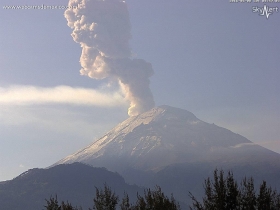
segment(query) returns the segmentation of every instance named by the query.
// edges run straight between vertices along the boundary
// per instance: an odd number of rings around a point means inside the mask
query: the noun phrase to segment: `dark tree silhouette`
[[[136,205],[135,204],[134,209],[141,210],[151,210],[149,209],[158,210],[165,210],[163,209],[170,210],[178,210],[180,209],[180,205],[176,202],[172,194],[170,199],[166,196],[164,194],[159,186],[157,186],[156,185],[155,190],[149,190],[151,189],[145,190],[144,195],[143,197],[139,195],[137,196],[138,198]]]
[[[61,210],[61,206],[59,204],[57,199],[57,195],[56,194],[55,198],[51,196],[49,200],[45,199],[47,203],[47,205],[43,207],[47,208],[45,209],[48,210]]]
[[[119,198],[118,197],[115,193],[116,192],[112,192],[111,188],[104,184],[104,190],[102,189],[98,189],[96,186],[96,195],[94,199],[94,204],[93,209],[100,210],[115,210],[117,206]]]
[[[126,193],[124,193],[124,196],[120,205],[120,209],[123,210],[132,210],[132,205],[130,204],[130,200],[128,194]]]
[[[280,194],[278,194],[276,190],[272,190],[272,188],[267,186],[265,180],[260,186],[258,195],[256,195],[253,178],[248,179],[245,177],[242,181],[239,187],[233,176],[233,172],[229,172],[225,179],[223,170],[215,170],[213,180],[210,180],[209,176],[205,181],[204,186],[205,195],[200,203],[190,192],[190,197],[193,201],[191,209],[200,210],[260,210],[280,210]]]
[[[55,198],[51,196],[49,200],[46,199],[47,204],[48,205],[44,206],[46,210],[82,210],[81,206],[80,208],[74,207],[67,201],[66,204],[63,200],[61,203],[61,204],[60,206],[57,198],[57,194],[55,197]]]

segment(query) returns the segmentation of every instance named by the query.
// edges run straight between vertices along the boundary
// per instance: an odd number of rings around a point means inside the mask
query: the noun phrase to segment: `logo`
[[[257,13],[261,16],[265,16],[266,18],[267,20],[271,14],[272,15],[275,12],[279,13],[277,12],[279,12],[279,8],[277,7],[271,7],[264,5],[263,7],[253,6],[252,9],[253,13]]]

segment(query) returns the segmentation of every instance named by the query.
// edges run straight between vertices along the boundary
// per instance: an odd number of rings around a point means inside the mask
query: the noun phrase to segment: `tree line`
[[[204,182],[204,195],[202,199],[197,199],[193,194],[189,192],[189,195],[192,201],[192,205],[188,208],[192,210],[280,210],[280,194],[274,189],[267,185],[266,181],[263,181],[260,185],[258,190],[256,190],[253,178],[244,178],[239,185],[233,176],[233,173],[229,171],[225,177],[224,170],[215,170],[213,174],[213,179],[207,178]],[[154,190],[149,189],[145,190],[143,196],[137,194],[137,200],[133,205],[130,201],[128,194],[124,193],[124,197],[120,200],[118,196],[112,191],[110,187],[105,184],[103,188],[96,188],[96,194],[93,200],[93,208],[88,210],[114,210],[118,209],[123,210],[181,210],[179,203],[175,199],[172,195],[169,197],[164,194],[159,186],[156,186]],[[47,205],[43,207],[47,210],[82,210],[82,208],[72,206],[71,203],[63,201],[59,204],[57,197],[51,197],[50,199],[46,199]]]
[[[137,200],[135,204],[130,203],[129,195],[125,192],[123,197],[120,204],[119,202],[120,200],[118,196],[112,191],[110,187],[105,184],[103,189],[96,188],[96,194],[93,200],[93,208],[88,210],[114,210],[118,209],[125,210],[147,210],[149,209],[162,210],[166,209],[171,210],[175,210],[180,209],[179,203],[178,203],[171,194],[170,198],[164,194],[159,186],[156,186],[154,190],[149,189],[144,191],[144,196],[137,194]],[[82,207],[74,207],[68,202],[62,201],[60,205],[58,201],[57,197],[52,197],[48,200],[46,200],[47,204],[48,205],[44,206],[46,210],[82,210]]]
[[[204,196],[201,202],[190,193],[190,196],[192,200],[192,207],[189,209],[200,210],[280,210],[280,194],[274,189],[267,185],[266,181],[263,181],[260,185],[258,190],[255,189],[254,181],[252,177],[248,179],[245,177],[241,182],[239,186],[237,182],[233,177],[233,173],[229,171],[226,178],[223,171],[214,170],[214,174],[212,181],[209,177],[204,181]]]

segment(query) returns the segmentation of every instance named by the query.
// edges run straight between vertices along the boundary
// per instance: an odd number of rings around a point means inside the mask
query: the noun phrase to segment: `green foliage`
[[[46,199],[47,204],[48,205],[44,206],[46,210],[82,210],[82,208],[73,207],[70,203],[62,201],[61,205],[60,206],[57,198],[57,195],[55,198],[51,196],[49,200]]]
[[[129,198],[128,194],[125,193],[123,198],[122,201],[119,206],[121,210],[174,210],[178,210],[180,209],[179,205],[171,195],[171,199],[170,199],[166,196],[165,196],[160,187],[156,186],[155,190],[153,190],[149,189],[144,191],[144,196],[142,196],[138,194],[137,197],[137,201],[135,205],[131,204]],[[101,210],[115,210],[117,206],[118,202],[118,196],[115,195],[108,186],[104,185],[104,190],[96,188],[96,196],[94,199],[94,209]]]
[[[61,206],[58,204],[57,195],[55,198],[51,197],[50,198],[48,201],[46,198],[47,206],[43,206],[47,209],[45,210],[61,210]]]
[[[105,183],[104,186],[104,190],[96,188],[96,196],[94,199],[94,205],[93,209],[100,210],[115,210],[118,203],[119,198],[118,197]]]
[[[225,179],[223,170],[219,171],[215,169],[213,180],[209,178],[206,179],[204,185],[205,196],[204,196],[201,204],[190,192],[190,196],[193,202],[191,209],[200,210],[260,210],[280,210],[280,194],[277,194],[277,190],[273,190],[267,186],[265,180],[260,186],[258,195],[256,195],[253,178],[248,179],[245,177],[242,181],[239,187],[233,176],[233,172],[229,172]]]
[[[124,193],[124,196],[120,205],[120,209],[123,210],[131,210],[132,209],[132,205],[130,204],[129,197],[127,193]]]
[[[236,181],[234,179],[233,174],[232,172],[228,172],[228,175],[226,181],[226,209],[236,209],[236,208],[238,205],[239,194],[238,185]]]
[[[137,194],[137,200],[135,205],[131,204],[128,194],[124,192],[124,196],[121,203],[119,205],[120,210],[180,210],[180,207],[171,194],[171,198],[166,197],[159,186],[156,186],[155,190],[148,189],[144,191],[144,196]],[[112,192],[111,188],[104,184],[104,189],[100,189],[96,188],[96,195],[93,200],[94,204],[93,209],[100,210],[117,210],[119,198],[114,192]],[[62,202],[60,206],[56,196],[55,198],[52,197],[48,200],[46,200],[48,206],[45,206],[46,210],[79,210],[71,205],[72,204]]]
[[[256,192],[253,178],[248,179],[245,177],[242,181],[239,186],[233,176],[233,172],[228,172],[227,176],[225,176],[223,171],[214,170],[213,179],[207,178],[204,182],[204,187],[205,195],[202,199],[202,202],[198,201],[190,192],[190,196],[193,202],[191,209],[198,210],[280,210],[280,194],[278,194],[276,190],[272,190],[272,188],[267,186],[267,182],[263,181],[258,190],[258,195]],[[159,186],[156,186],[154,190],[148,189],[144,191],[144,196],[137,194],[137,200],[135,204],[131,204],[128,194],[124,192],[124,196],[119,205],[118,206],[119,198],[105,183],[103,189],[96,188],[96,195],[93,200],[94,204],[93,209],[98,210],[116,210],[117,208],[123,210],[180,210],[180,207],[171,194],[171,199],[164,194]],[[78,207],[74,207],[69,203],[62,202],[60,206],[56,196],[46,200],[47,204],[48,205],[44,206],[46,210],[78,210]]]
[[[242,180],[240,190],[240,196],[239,200],[241,209],[248,210],[254,210],[256,206],[256,193],[254,187],[254,182],[253,178],[250,178],[248,181],[246,177]]]
[[[139,195],[137,196],[138,198],[136,205],[135,204],[134,209],[141,210],[151,210],[149,209],[157,210],[161,210],[165,209],[170,210],[179,210],[180,208],[179,204],[176,202],[172,194],[170,199],[166,196],[164,194],[159,186],[156,186],[155,190],[151,190],[149,189],[144,191],[144,197],[143,197]]]

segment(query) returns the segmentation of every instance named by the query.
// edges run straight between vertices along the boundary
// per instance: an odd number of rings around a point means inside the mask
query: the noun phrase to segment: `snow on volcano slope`
[[[128,167],[143,171],[154,170],[156,171],[169,165],[178,163],[202,161],[220,161],[224,162],[243,161],[249,161],[253,158],[258,158],[259,154],[272,155],[268,150],[253,143],[247,139],[226,129],[202,121],[195,117],[192,113],[185,110],[164,105],[152,109],[140,115],[128,118],[92,144],[76,153],[65,158],[55,164],[82,162],[95,166],[106,167],[110,170],[117,170],[121,167]]]

